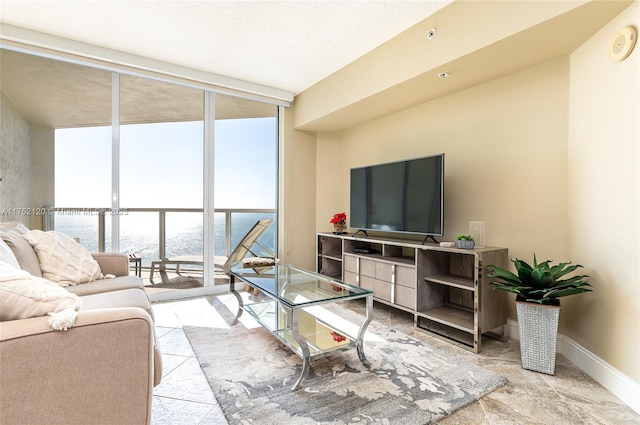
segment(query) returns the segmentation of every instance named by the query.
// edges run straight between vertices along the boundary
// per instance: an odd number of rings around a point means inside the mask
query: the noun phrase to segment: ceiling
[[[330,75],[449,4],[450,0],[429,1],[377,0],[342,1],[337,0],[241,1],[61,1],[18,1],[0,0],[0,22],[101,47],[288,91],[297,94]]]
[[[0,87],[3,93],[26,120],[36,127],[45,128],[57,128],[110,125],[112,118],[111,102],[112,94],[112,75],[108,71],[8,50],[0,50]],[[203,120],[203,90],[151,79],[122,74],[120,78],[120,123],[125,124]],[[217,119],[276,116],[276,107],[271,104],[217,93],[215,101],[215,115]]]
[[[295,94],[294,128],[309,131],[338,131],[556,58],[566,57],[633,1],[498,1],[386,1],[382,0],[198,1],[0,1],[0,34],[9,41],[7,27],[45,34],[63,48],[65,39],[74,48],[108,49],[111,63],[128,65],[126,54],[180,67],[189,79],[193,70]],[[1,90],[31,123],[51,128],[108,123],[109,76],[106,71],[34,57],[22,57],[14,52],[0,51]],[[121,108],[123,122],[140,122],[195,119],[201,114],[201,91],[151,79],[138,79],[135,85],[121,84],[121,101],[130,106]],[[274,115],[274,106],[232,96],[216,96],[216,118]],[[426,35],[431,28],[438,28],[437,36],[429,41]],[[444,70],[451,75],[445,81],[437,76]],[[104,89],[99,97],[95,87]]]

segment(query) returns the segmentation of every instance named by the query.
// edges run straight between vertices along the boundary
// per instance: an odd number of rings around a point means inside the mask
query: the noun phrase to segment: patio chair
[[[265,253],[271,257],[275,257],[275,254],[262,244],[258,240],[274,220],[271,219],[258,220],[254,225],[236,246],[228,257],[222,256],[214,256],[214,268],[228,274],[231,269],[242,264],[242,260],[249,255],[256,257],[260,257],[256,253],[256,246],[260,247]],[[176,273],[180,274],[180,266],[186,264],[204,266],[203,257],[200,255],[192,255],[190,256],[177,256],[151,262],[149,282],[153,284],[153,277],[157,266],[163,283],[167,283],[169,279],[166,272],[166,265],[176,265]]]

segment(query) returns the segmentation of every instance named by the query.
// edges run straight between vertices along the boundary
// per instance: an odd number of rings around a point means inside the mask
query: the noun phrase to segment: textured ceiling
[[[298,93],[333,73],[447,5],[450,1],[395,1],[372,0],[348,1],[329,0],[323,1],[54,1],[14,1],[0,0],[0,22],[145,57]]]
[[[37,127],[48,128],[107,125],[111,123],[111,73],[103,70],[6,50],[0,50],[0,88],[25,119]],[[120,83],[120,119],[122,124],[199,120],[203,118],[203,91],[160,81],[121,74]],[[219,94],[215,102],[217,119],[275,116],[276,108],[270,104]]]

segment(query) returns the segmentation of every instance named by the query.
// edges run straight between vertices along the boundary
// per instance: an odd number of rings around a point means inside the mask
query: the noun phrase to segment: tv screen
[[[444,153],[432,156],[351,169],[350,196],[350,227],[354,229],[414,233],[437,236],[443,236]]]

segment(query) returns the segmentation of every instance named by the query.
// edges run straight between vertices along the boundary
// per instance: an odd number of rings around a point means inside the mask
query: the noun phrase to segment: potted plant
[[[345,212],[341,212],[343,213],[336,213],[330,221],[331,225],[332,223],[334,227],[334,234],[346,234],[345,230],[347,225],[347,217]]]
[[[456,245],[459,248],[466,249],[470,249],[474,248],[475,244],[474,238],[470,235],[463,235],[461,234],[457,236]]]
[[[496,288],[516,294],[516,305],[520,338],[521,357],[523,368],[553,375],[555,370],[556,349],[560,304],[559,298],[567,296],[592,291],[586,279],[590,276],[582,275],[566,276],[583,266],[564,262],[554,265],[548,260],[539,263],[534,252],[533,266],[522,260],[518,259],[512,260],[515,266],[517,274],[493,265],[487,267],[492,271],[487,275],[492,280],[488,283]]]

